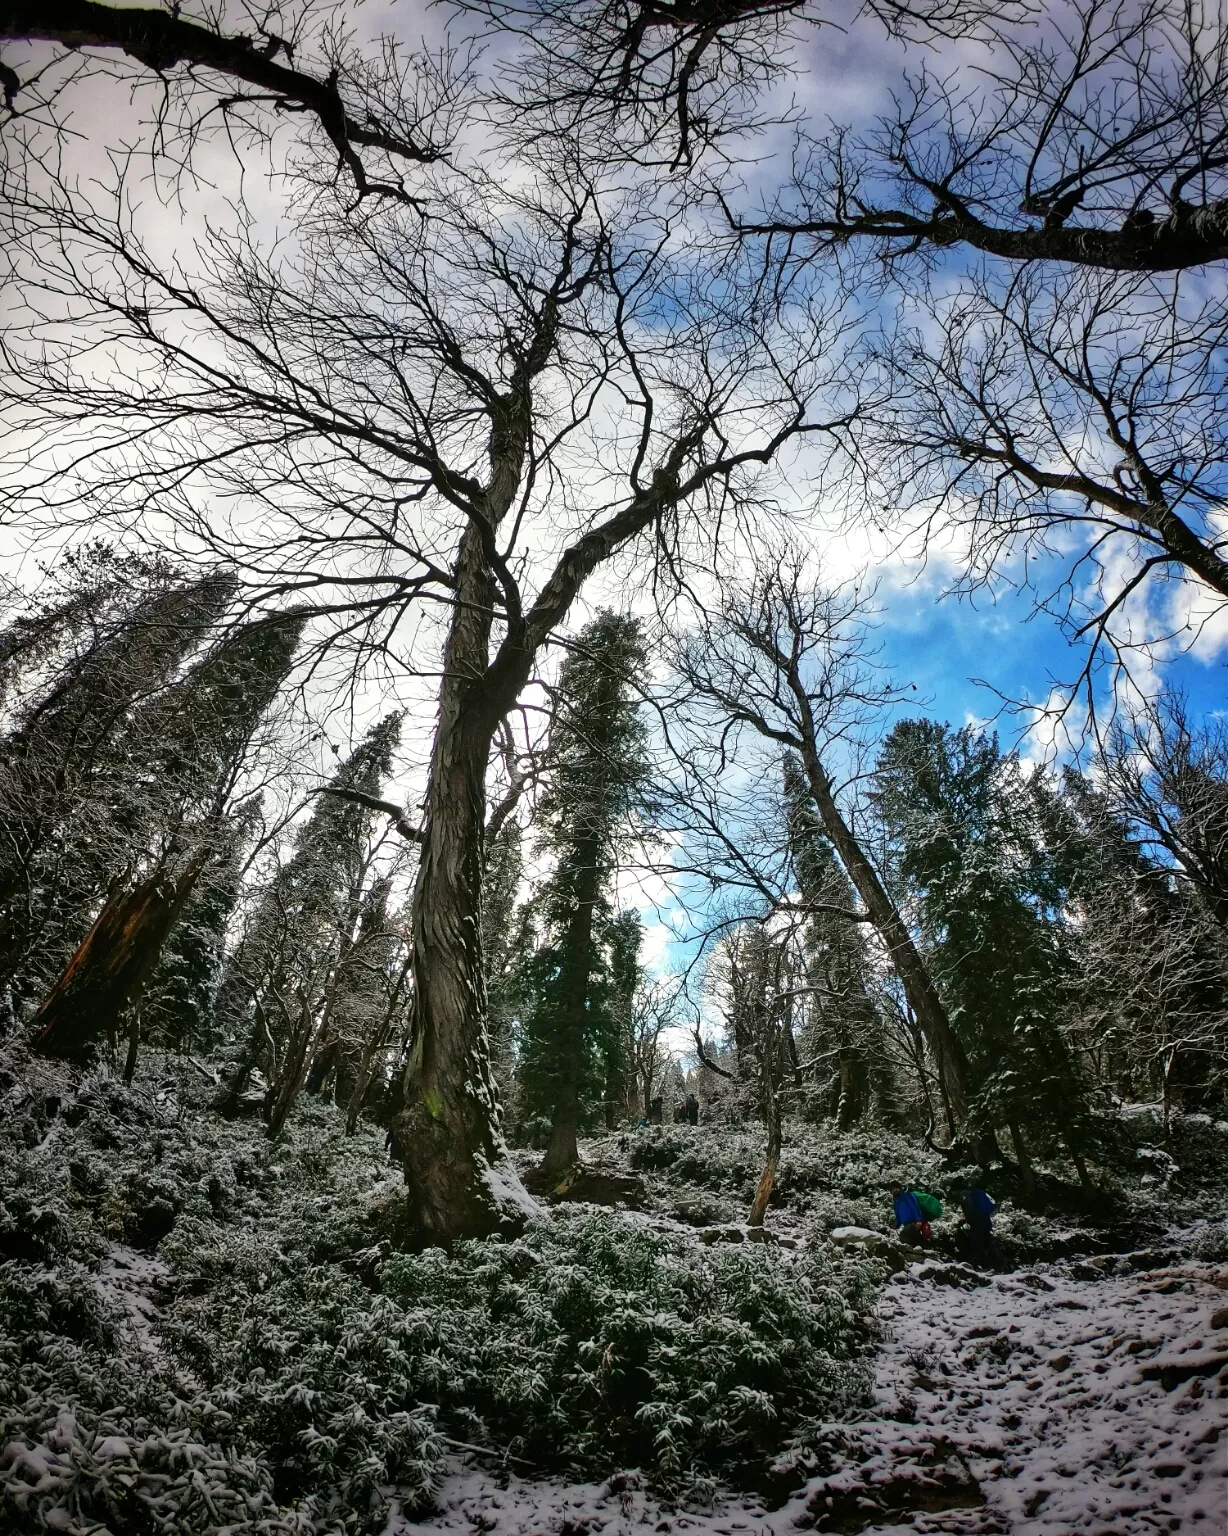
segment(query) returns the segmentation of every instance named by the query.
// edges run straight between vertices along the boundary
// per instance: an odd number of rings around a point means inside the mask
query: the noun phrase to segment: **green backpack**
[[[914,1190],[913,1192],[918,1203],[926,1218],[931,1221],[939,1219],[943,1213],[943,1207],[941,1201],[931,1193],[920,1190]]]

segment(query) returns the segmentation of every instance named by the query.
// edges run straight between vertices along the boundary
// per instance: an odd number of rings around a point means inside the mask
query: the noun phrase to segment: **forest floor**
[[[663,1507],[630,1475],[597,1486],[533,1481],[459,1463],[439,1492],[439,1514],[420,1521],[393,1519],[387,1536],[434,1532],[491,1532],[492,1536],[625,1535],[647,1529],[719,1536],[745,1531],[787,1534],[802,1528],[841,1532],[1009,1533],[1013,1536],[1152,1536],[1158,1532],[1222,1532],[1228,1513],[1228,1266],[1178,1261],[1154,1250],[1093,1263],[1068,1261],[990,1277],[961,1264],[914,1262],[886,1286],[878,1310],[887,1332],[875,1373],[872,1408],[857,1422],[830,1425],[825,1434],[830,1465],[772,1509],[759,1499],[728,1499],[708,1511]]]
[[[1228,1220],[1228,1124],[1190,1115],[1162,1128],[1152,1110],[1122,1108],[1116,1159],[1089,1208],[1065,1168],[1045,1169],[1047,1202],[1027,1208],[1000,1169],[995,1272],[966,1263],[959,1224],[944,1216],[925,1254],[902,1249],[888,1227],[890,1177],[942,1190],[960,1172],[901,1131],[792,1122],[763,1242],[742,1225],[763,1156],[759,1126],[670,1126],[612,1133],[583,1146],[589,1179],[621,1181],[637,1210],[562,1203],[518,1240],[415,1253],[398,1228],[402,1184],[374,1125],[347,1138],[339,1109],[305,1099],[276,1143],[255,1117],[221,1121],[213,1066],[152,1056],[129,1089],[107,1072],[85,1073],[0,1051],[0,1530],[57,1530],[69,1536],[491,1532],[496,1536],[831,1531],[1129,1535],[1228,1529]]]

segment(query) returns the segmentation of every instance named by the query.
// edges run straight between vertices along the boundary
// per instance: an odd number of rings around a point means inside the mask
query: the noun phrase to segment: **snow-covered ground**
[[[685,1531],[697,1536],[756,1531],[782,1536],[798,1530],[1010,1534],[1014,1536],[1151,1536],[1160,1531],[1223,1536],[1228,1524],[1228,1268],[1190,1261],[1164,1266],[1139,1256],[1045,1267],[990,1278],[960,1265],[914,1264],[887,1287],[879,1309],[889,1335],[879,1358],[873,1412],[857,1424],[829,1427],[830,1466],[816,1461],[807,1485],[774,1510],[749,1500],[729,1501],[706,1513],[663,1508],[628,1477],[598,1487],[539,1483],[461,1465],[441,1490],[439,1514],[418,1522],[394,1518],[386,1536],[449,1532],[491,1532],[498,1536]]]

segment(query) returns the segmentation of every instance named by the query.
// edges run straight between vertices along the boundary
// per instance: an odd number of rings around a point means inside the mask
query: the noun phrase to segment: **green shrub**
[[[635,1464],[664,1486],[756,1476],[787,1436],[857,1400],[866,1385],[871,1276],[839,1258],[763,1247],[706,1248],[685,1234],[654,1231],[638,1217],[562,1210],[518,1241],[463,1244],[454,1252],[397,1253],[400,1186],[375,1132],[346,1137],[336,1109],[306,1101],[275,1145],[253,1121],[225,1123],[212,1114],[201,1075],[165,1063],[130,1089],[106,1079],[87,1080],[48,1138],[31,1147],[0,1126],[0,1166],[7,1173],[0,1236],[15,1251],[0,1269],[0,1521],[35,1530],[49,1519],[67,1530],[191,1535],[229,1526],[254,1533],[378,1531],[394,1495],[408,1511],[429,1505],[451,1438],[513,1453],[540,1468],[600,1476]],[[99,1261],[114,1241],[157,1248],[157,1264],[145,1274],[154,1312],[136,1334],[96,1283]]]

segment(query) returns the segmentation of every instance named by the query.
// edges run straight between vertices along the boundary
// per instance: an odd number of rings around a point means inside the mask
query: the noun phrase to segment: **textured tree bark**
[[[135,999],[157,963],[166,940],[205,864],[204,858],[196,858],[175,882],[162,871],[133,887],[112,894],[30,1024],[31,1043],[38,1052],[85,1064],[100,1036],[115,1028],[125,1007]]]
[[[412,905],[413,998],[411,1052],[405,1079],[405,1105],[394,1124],[395,1137],[404,1161],[411,1219],[427,1241],[447,1243],[456,1238],[517,1230],[537,1209],[512,1166],[501,1133],[498,1099],[490,1064],[480,925],[481,878],[484,865],[485,779],[493,737],[501,712],[485,687],[494,592],[478,534],[471,528],[463,535],[457,568],[457,601],[445,650],[438,720],[427,788],[422,846]]]
[[[911,1008],[936,1060],[948,1108],[952,1136],[965,1117],[967,1102],[967,1060],[963,1047],[952,1029],[941,999],[904,923],[871,864],[839,810],[826,773],[810,739],[803,743],[802,756],[809,786],[825,830],[889,954]]]
[[[839,1093],[836,1116],[838,1128],[847,1131],[860,1119],[865,1110],[869,1084],[865,1061],[858,1050],[842,1042],[839,1057]]]

